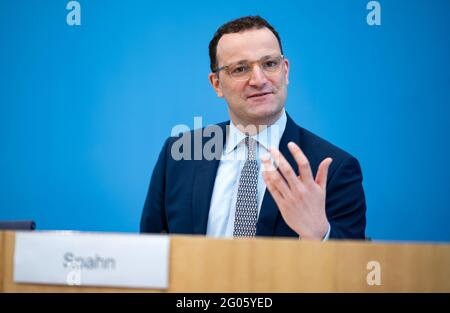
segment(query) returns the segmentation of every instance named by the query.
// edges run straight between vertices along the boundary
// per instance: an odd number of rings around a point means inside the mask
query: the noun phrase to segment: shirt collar
[[[274,147],[278,148],[279,144],[287,123],[287,117],[284,108],[282,114],[277,121],[256,135],[250,136],[266,149],[270,147]],[[241,143],[246,136],[246,135],[237,128],[232,121],[230,121],[229,132],[227,138],[226,147],[224,150],[225,154],[229,154],[235,149],[237,145]]]

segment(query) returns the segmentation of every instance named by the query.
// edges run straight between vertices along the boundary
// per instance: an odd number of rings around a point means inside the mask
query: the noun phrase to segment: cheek
[[[280,76],[280,77],[276,82],[275,86],[276,86],[279,92],[284,92],[285,89],[288,84],[288,80],[287,76],[283,75],[284,76]]]
[[[234,100],[242,98],[242,96],[244,92],[244,87],[240,85],[236,84],[230,85],[225,85],[225,83],[222,87],[223,94],[226,99]]]
[[[287,74],[283,75],[280,75],[279,84],[281,86],[287,85],[288,83],[288,78]]]

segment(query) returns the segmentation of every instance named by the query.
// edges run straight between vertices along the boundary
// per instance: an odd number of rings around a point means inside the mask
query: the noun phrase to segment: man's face
[[[280,117],[286,101],[289,70],[288,60],[284,58],[280,70],[275,73],[266,74],[257,62],[252,66],[249,79],[242,81],[235,80],[224,70],[220,71],[218,76],[210,72],[209,79],[218,96],[226,99],[231,119],[237,125],[270,125]],[[256,61],[268,56],[278,56],[282,54],[276,37],[268,28],[247,30],[239,33],[224,34],[218,42],[217,51],[218,68],[244,60],[250,62]]]

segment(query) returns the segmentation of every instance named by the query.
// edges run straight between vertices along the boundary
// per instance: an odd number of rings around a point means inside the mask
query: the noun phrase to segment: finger
[[[290,191],[289,187],[284,179],[281,175],[277,170],[274,170],[270,171],[264,171],[263,173],[263,177],[266,182],[266,186],[268,183],[270,184],[275,188],[282,194],[283,198],[287,196],[288,195]],[[263,161],[263,165],[267,168],[271,166],[269,161],[265,160],[267,161]]]
[[[312,173],[308,159],[306,157],[298,145],[293,142],[289,142],[288,147],[290,151],[297,163],[299,167],[300,177],[302,181],[306,183],[314,181]]]
[[[270,148],[269,151],[275,160],[278,160],[277,164],[280,171],[283,176],[286,180],[290,189],[293,189],[297,187],[297,186],[300,182],[296,174],[288,162],[277,148]]]
[[[263,172],[263,178],[266,183],[267,188],[283,216],[284,210],[284,205],[285,199],[282,194],[278,189],[276,185],[269,179],[266,176],[268,172]]]
[[[277,167],[270,154],[266,154],[262,156],[260,158],[263,165],[262,171],[264,172],[267,171],[276,171],[277,169]]]
[[[316,176],[316,183],[320,185],[323,190],[327,189],[326,188],[328,171],[329,167],[333,160],[331,159],[333,158],[327,158],[321,162],[318,169]]]
[[[284,199],[283,195],[281,193],[273,182],[273,181],[266,177],[267,176],[267,172],[263,172],[263,178],[266,184],[266,186],[269,191],[272,195],[274,199],[277,203],[283,201]]]

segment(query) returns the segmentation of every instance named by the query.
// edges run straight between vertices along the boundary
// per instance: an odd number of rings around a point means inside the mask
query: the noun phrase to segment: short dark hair
[[[245,16],[228,22],[219,27],[209,44],[210,67],[212,72],[214,72],[218,65],[217,58],[217,46],[220,39],[223,35],[231,33],[236,33],[247,30],[256,29],[260,29],[265,27],[269,29],[276,37],[278,41],[281,53],[283,54],[282,46],[280,37],[278,33],[266,20],[259,16]]]

